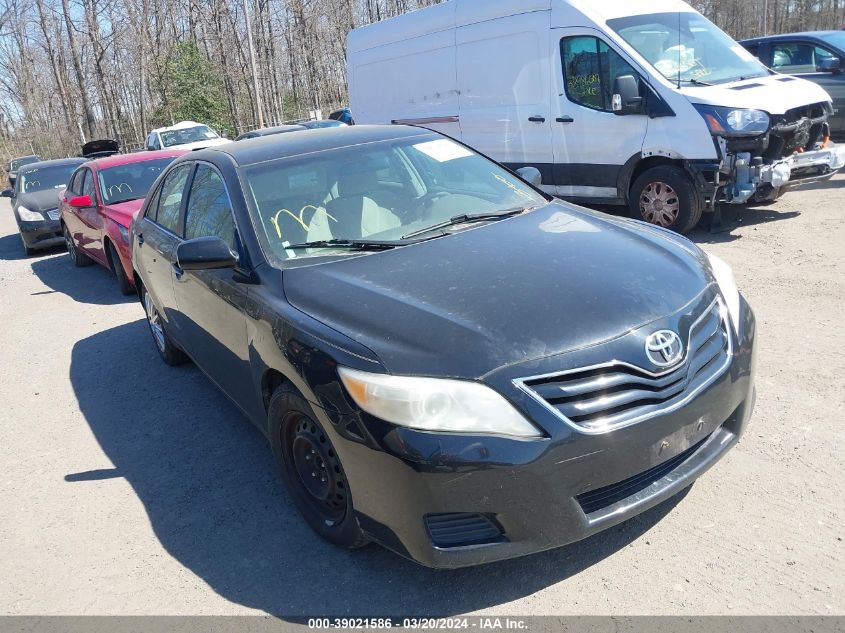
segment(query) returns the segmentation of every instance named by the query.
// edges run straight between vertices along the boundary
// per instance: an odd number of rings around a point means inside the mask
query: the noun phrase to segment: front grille
[[[58,220],[60,217],[60,213],[58,209],[54,209],[49,209],[46,213],[49,219],[54,220]]]
[[[723,373],[730,361],[732,346],[727,323],[727,314],[718,301],[713,303],[691,327],[686,348],[686,358],[678,367],[661,374],[655,374],[626,363],[616,362],[591,368],[573,370],[555,375],[526,379],[516,383],[565,421],[589,432],[603,432],[638,422],[682,405]]]
[[[813,150],[824,141],[824,137],[829,134],[828,118],[832,113],[830,104],[826,101],[790,109],[785,114],[772,117],[768,146],[764,153],[764,158],[772,161],[800,152]]]
[[[500,542],[503,538],[501,529],[492,519],[485,515],[473,513],[448,513],[446,514],[432,514],[425,517],[425,523],[432,542],[436,547],[446,548]]]
[[[629,478],[576,496],[577,500],[585,514],[590,514],[608,507],[636,494],[654,484],[673,471],[697,451],[710,436],[707,436],[696,444],[672,458],[658,465]]]

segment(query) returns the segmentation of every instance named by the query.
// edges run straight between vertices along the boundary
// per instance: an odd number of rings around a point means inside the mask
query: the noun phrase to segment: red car
[[[117,155],[86,162],[73,173],[60,200],[60,218],[68,252],[75,266],[84,266],[96,261],[114,272],[123,295],[135,292],[129,245],[128,229],[134,213],[139,210],[148,191],[160,173],[177,157],[184,154],[184,150],[166,150]]]

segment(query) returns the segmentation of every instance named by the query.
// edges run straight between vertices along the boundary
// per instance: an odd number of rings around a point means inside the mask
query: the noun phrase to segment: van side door
[[[552,29],[551,48],[553,61],[552,82],[554,88],[552,122],[554,154],[554,169],[550,180],[543,183],[555,185],[552,193],[563,197],[621,204],[628,193],[617,189],[624,165],[633,158],[641,156],[644,141],[648,128],[648,116],[644,113],[619,116],[612,111],[613,84],[616,77],[632,75],[643,83],[642,74],[594,29]]]
[[[545,47],[550,24],[548,11],[535,11],[516,15],[473,23],[456,28],[456,69],[459,93],[461,139],[470,146],[513,169],[531,165],[539,169],[544,177],[544,185],[552,167],[552,114],[550,110],[550,60]]]

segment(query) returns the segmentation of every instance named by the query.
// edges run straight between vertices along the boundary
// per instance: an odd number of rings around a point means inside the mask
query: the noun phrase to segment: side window
[[[612,91],[615,78],[626,75],[638,77],[639,73],[618,54],[609,48],[607,44],[598,38],[590,36],[577,36],[561,39],[561,51],[565,90],[570,101],[579,105],[596,110],[611,112]]]
[[[163,187],[159,186],[150,196],[144,216],[145,218],[154,222],[157,222],[157,216],[160,194]]]
[[[755,44],[750,44],[744,47],[747,49],[750,54],[759,59],[760,58],[760,54],[759,45]]]
[[[84,176],[82,187],[81,195],[85,195],[90,196],[91,200],[96,203],[96,195],[92,172],[88,169],[84,169],[82,172]]]
[[[200,164],[193,180],[186,209],[185,230],[185,239],[208,236],[214,236],[219,237],[228,244],[232,250],[236,250],[235,239],[235,227],[231,205],[223,181],[216,170],[206,165]]]
[[[160,225],[175,234],[179,235],[179,218],[181,206],[184,195],[186,183],[191,171],[193,164],[187,163],[178,166],[168,174],[162,185],[156,210],[155,221]]]
[[[823,48],[807,43],[797,43],[781,42],[772,45],[772,69],[780,72],[793,74],[810,73],[818,72],[821,60],[836,57],[831,52]]]
[[[68,190],[72,193],[76,195],[81,195],[82,187],[82,183],[86,169],[80,169],[74,173],[69,181]]]

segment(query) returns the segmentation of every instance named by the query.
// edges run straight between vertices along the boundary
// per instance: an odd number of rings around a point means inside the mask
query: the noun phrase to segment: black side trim
[[[624,165],[610,165],[579,163],[556,164],[552,163],[505,163],[506,167],[513,171],[528,166],[537,168],[541,172],[543,185],[562,186],[585,186],[611,188],[616,189],[620,174]]]

